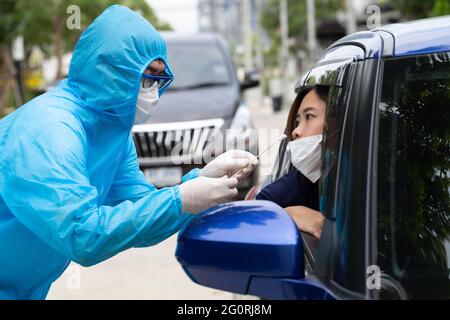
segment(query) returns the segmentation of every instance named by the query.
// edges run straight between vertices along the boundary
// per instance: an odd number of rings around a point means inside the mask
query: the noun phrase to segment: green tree
[[[24,29],[23,34],[27,48],[31,48],[34,45],[38,45],[48,54],[55,54],[58,60],[58,64],[57,77],[61,77],[61,66],[62,56],[64,52],[72,51],[75,44],[84,29],[104,10],[109,6],[116,3],[124,5],[140,13],[158,29],[170,30],[170,26],[165,23],[160,22],[155,13],[145,0],[124,0],[120,1],[106,0],[42,0],[38,1],[18,0],[17,10],[20,10],[22,18],[24,22]],[[69,30],[66,26],[66,20],[69,16],[67,9],[70,5],[75,5],[80,8],[81,18],[81,28]]]
[[[409,20],[419,19],[428,17],[445,15],[450,14],[450,2],[447,0],[429,0],[425,1],[421,0],[391,0],[390,2],[400,11],[404,19]]]
[[[263,9],[260,22],[263,29],[265,30],[272,42],[270,49],[265,53],[266,61],[271,65],[275,66],[279,64],[278,58],[281,39],[280,32],[279,9],[279,0],[269,0]],[[299,39],[306,30],[307,16],[306,0],[288,0],[288,17],[289,37]],[[343,8],[343,0],[316,0],[315,2],[316,18],[325,18],[335,15],[337,11]]]
[[[21,29],[21,18],[18,12],[18,3],[14,0],[0,0],[0,45],[5,45],[11,42],[17,35]]]
[[[434,4],[432,12],[432,16],[437,16],[446,15],[450,14],[450,2],[447,0],[436,0]]]
[[[17,101],[21,99],[17,97],[18,91],[18,87],[14,80],[15,69],[13,63],[11,53],[11,46],[12,42],[20,33],[23,28],[23,23],[21,23],[21,18],[18,9],[18,3],[14,0],[0,0],[0,118],[7,104],[8,94],[12,88]]]
[[[171,30],[170,24],[160,21],[154,11],[145,0],[121,0],[117,1],[111,0],[41,0],[37,1],[23,0],[0,0],[0,115],[5,106],[8,93],[8,84],[15,72],[11,57],[11,49],[12,41],[19,35],[23,35],[27,56],[31,51],[32,46],[39,46],[47,56],[56,56],[58,62],[57,67],[57,78],[62,77],[62,58],[65,52],[72,51],[83,30],[104,10],[112,4],[122,4],[140,13],[159,30]],[[69,29],[66,24],[67,20],[71,16],[67,9],[72,5],[80,7],[80,29]]]

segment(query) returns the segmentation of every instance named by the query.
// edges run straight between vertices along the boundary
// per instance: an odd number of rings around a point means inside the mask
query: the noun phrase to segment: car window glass
[[[226,85],[230,83],[230,76],[224,55],[220,48],[212,44],[175,44],[169,43],[167,50],[168,52],[168,60],[175,76],[175,78],[170,88],[172,90],[179,90],[192,88],[197,86],[212,85]]]
[[[348,63],[345,67],[339,67],[338,74],[335,78],[340,79],[339,86],[335,85],[330,85],[329,98],[327,107],[325,123],[323,135],[322,152],[322,176],[320,188],[321,192],[320,207],[321,211],[327,218],[332,219],[335,217],[335,200],[337,193],[337,183],[339,167],[339,157],[340,151],[342,130],[344,125],[346,109],[351,86],[351,82],[354,66]]]
[[[347,87],[343,86],[344,80],[349,72],[351,60],[347,59],[345,63],[341,62],[337,63],[334,62],[327,66],[321,66],[317,68],[313,68],[306,79],[308,86],[322,85],[329,87],[329,98],[327,102],[327,106],[326,119],[324,129],[324,135],[323,146],[326,148],[322,148],[324,162],[323,169],[325,167],[324,176],[327,183],[322,185],[326,189],[331,192],[330,196],[334,198],[334,190],[331,190],[335,184],[337,165],[337,159],[339,148],[339,142],[344,119],[345,107],[345,102],[347,98]],[[287,147],[288,139],[284,139],[280,144],[279,151],[271,173],[262,185],[259,190],[261,190],[270,183],[278,179],[286,174],[294,168],[290,160],[291,156]]]
[[[450,291],[450,165],[450,53],[443,53],[408,58],[385,60],[381,100],[379,107],[378,188],[378,235],[378,264],[382,272],[384,284],[389,288],[381,291],[381,298],[397,298],[403,294],[410,298],[441,299],[450,299]]]

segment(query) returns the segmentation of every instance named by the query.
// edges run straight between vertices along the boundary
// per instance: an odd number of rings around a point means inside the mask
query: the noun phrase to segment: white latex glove
[[[179,187],[183,206],[183,212],[197,213],[218,204],[228,202],[237,196],[238,193],[237,188],[238,182],[237,178],[229,178],[225,176],[221,178],[216,178],[200,177],[193,179],[181,184]]]
[[[220,155],[210,162],[200,171],[199,175],[207,177],[215,178],[225,176],[223,175],[233,176],[240,169],[244,169],[235,177],[239,180],[250,176],[253,171],[259,162],[256,157],[252,154],[248,152],[240,150],[230,150]]]

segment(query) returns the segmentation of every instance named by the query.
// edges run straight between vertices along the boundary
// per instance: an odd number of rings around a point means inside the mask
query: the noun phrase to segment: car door
[[[199,215],[179,236],[176,256],[191,279],[200,284],[237,293],[275,299],[309,299],[366,298],[366,271],[372,252],[366,248],[369,242],[368,222],[372,212],[370,207],[371,181],[368,177],[372,174],[373,164],[370,157],[373,144],[374,105],[376,100],[380,63],[378,58],[367,59],[364,47],[352,44],[342,44],[328,50],[321,59],[296,86],[298,92],[305,86],[325,85],[330,87],[322,147],[322,169],[320,209],[326,218],[320,241],[299,235],[298,230],[282,208],[267,201],[238,202],[212,208]]]
[[[355,45],[342,45],[334,50],[309,73],[304,82],[304,86],[320,84],[331,86],[325,124],[322,151],[322,176],[320,188],[320,210],[326,218],[320,241],[304,234],[304,238],[307,272],[321,282],[334,297],[348,299],[363,299],[368,297],[368,291],[366,286],[369,261],[373,254],[368,245],[371,243],[371,235],[368,229],[372,211],[371,195],[373,191],[370,178],[373,171],[373,160],[372,162],[374,110],[378,91],[377,87],[380,74],[380,60],[379,56],[366,59],[364,49]]]
[[[376,111],[376,141],[374,157],[378,168],[372,180],[377,192],[374,196],[376,207],[371,231],[374,237],[371,247],[375,254],[372,258],[373,267],[379,270],[380,280],[377,287],[375,281],[371,293],[372,298],[389,299],[450,299],[450,111],[450,52],[440,52],[400,58],[385,59],[382,64],[383,73],[380,99]]]

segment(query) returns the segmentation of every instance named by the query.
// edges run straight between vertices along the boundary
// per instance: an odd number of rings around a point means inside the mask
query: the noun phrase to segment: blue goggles
[[[158,84],[158,89],[161,90],[165,88],[173,81],[173,77],[167,74],[162,76],[151,75],[143,73],[142,76],[142,88],[149,88],[153,86],[156,81]]]

